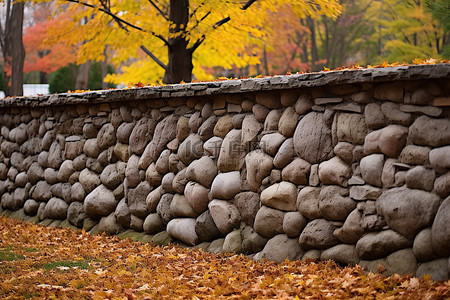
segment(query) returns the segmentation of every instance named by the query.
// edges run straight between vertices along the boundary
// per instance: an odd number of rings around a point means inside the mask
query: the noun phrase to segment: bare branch
[[[142,45],[139,47],[149,56],[160,66],[165,70],[167,70],[167,65],[166,65],[160,60],[150,51],[144,46]]]
[[[166,46],[169,46],[168,41],[161,35],[151,31],[146,30],[142,28],[132,24],[125,20],[119,17],[114,14],[106,7],[98,7],[88,3],[77,0],[66,0],[64,1],[75,3],[98,10],[110,16],[111,17],[118,23],[120,28],[125,30],[128,31],[128,29],[124,26],[122,25],[124,24],[134,29],[138,30],[142,32],[148,33],[163,41]]]
[[[229,17],[227,17],[217,22],[213,25],[213,29],[215,29],[221,26],[231,20],[231,18]]]
[[[192,47],[190,49],[192,53],[203,43],[206,37],[205,35],[202,35],[202,37],[196,41]],[[225,18],[215,23],[212,27],[214,29],[216,29],[231,20],[230,16]]]
[[[166,21],[169,21],[169,18],[166,13],[165,13],[157,6],[158,5],[151,0],[148,0],[150,3],[160,14]]]
[[[250,0],[240,9],[245,10],[250,7],[253,3],[257,1],[258,0]]]

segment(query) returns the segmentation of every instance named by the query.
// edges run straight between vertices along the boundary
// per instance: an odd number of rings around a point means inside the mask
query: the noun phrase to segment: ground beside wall
[[[101,231],[159,243],[174,241],[203,248],[213,252],[242,252],[259,259],[282,261],[286,259],[332,259],[342,264],[359,264],[368,270],[377,271],[383,264],[385,276],[394,273],[422,275],[431,274],[435,280],[449,279],[450,265],[450,64],[344,71],[144,88],[4,99],[0,104],[0,174],[1,214],[53,226],[82,228],[93,233]]]

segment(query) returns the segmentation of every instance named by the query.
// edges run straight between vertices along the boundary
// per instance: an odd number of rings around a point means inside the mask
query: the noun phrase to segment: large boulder
[[[311,164],[310,164],[306,161],[300,158],[296,158],[296,159],[289,163],[282,171],[282,179],[288,181],[289,181],[297,185],[308,184],[309,177],[309,173],[311,168]]]
[[[212,200],[208,206],[211,216],[220,232],[224,235],[239,227],[241,221],[241,217],[238,210],[234,205],[227,201],[219,200]]]
[[[293,142],[293,138],[288,138],[290,139],[285,140],[278,150],[278,151],[273,160],[273,165],[277,168],[281,169],[285,167],[287,165],[294,159],[295,153]]]
[[[365,182],[374,186],[382,187],[382,175],[384,163],[384,156],[381,154],[371,154],[373,155],[366,156],[361,159],[360,164],[361,174]]]
[[[222,199],[226,200],[233,199],[235,195],[241,191],[241,182],[240,173],[237,171],[231,171],[233,172],[222,173],[218,174],[215,178],[211,186],[211,195],[213,199]]]
[[[209,200],[208,197],[209,190],[200,184],[195,182],[188,182],[185,187],[184,194],[186,200],[195,212],[199,214],[203,213],[208,207]]]
[[[369,233],[365,235],[357,242],[356,247],[357,252],[359,257],[366,260],[372,260],[384,257],[398,250],[404,249],[412,246],[413,241],[400,234],[395,231],[391,230],[383,230],[385,231]]]
[[[378,199],[376,203],[377,213],[383,216],[390,228],[411,239],[422,229],[431,225],[440,205],[440,199],[437,195],[420,190],[413,190],[403,187],[399,188],[396,188],[385,191]]]
[[[148,182],[144,181],[139,184],[136,188],[128,190],[128,203],[130,211],[133,215],[135,215],[140,218],[144,218],[148,215],[149,211],[148,212],[147,206],[146,199],[151,190],[151,186]]]
[[[291,238],[295,238],[299,236],[307,224],[308,220],[301,214],[297,211],[293,212],[288,212],[284,215],[283,224],[283,230],[286,235]]]
[[[195,134],[191,134],[179,145],[178,150],[178,156],[179,160],[183,162],[186,165],[188,165],[193,161],[202,157],[203,153],[203,141],[201,140],[199,135]]]
[[[360,238],[364,234],[364,230],[361,225],[361,220],[362,216],[360,211],[358,209],[354,209],[348,216],[345,221],[342,227],[339,228],[334,231],[334,236],[344,243],[349,244],[355,244]]]
[[[184,218],[182,217],[191,218],[195,218],[199,215],[194,210],[187,200],[185,196],[180,194],[175,194],[170,205],[170,209],[172,217],[177,218]]]
[[[437,147],[445,146],[450,144],[450,119],[446,118],[438,119],[431,118],[427,116],[421,116],[416,119],[409,129],[409,138],[411,143],[418,145]]]
[[[170,236],[192,246],[196,245],[199,241],[198,237],[195,230],[196,220],[191,218],[177,218],[179,219],[174,219],[170,221],[167,225],[167,231]]]
[[[261,206],[260,198],[258,193],[250,192],[241,192],[235,196],[233,201],[238,210],[239,211],[243,221],[248,225],[253,227],[255,218],[256,215]]]
[[[297,260],[301,259],[301,258],[304,253],[300,247],[297,239],[292,239],[283,234],[278,234],[269,240],[266,244],[263,250],[255,255],[254,260],[263,260],[265,259],[278,262],[280,263],[285,261],[287,259],[291,261]]]
[[[348,142],[355,144],[364,144],[364,139],[368,131],[364,117],[359,114],[355,114],[343,113],[338,115],[337,122],[337,136],[339,141],[343,141]]]
[[[217,167],[223,172],[235,171],[240,169],[241,161],[245,153],[241,140],[242,131],[234,129],[228,132],[223,141],[219,140],[214,140],[215,144],[208,147],[214,149],[210,150],[213,153],[218,153]]]
[[[86,192],[86,193],[90,193],[92,191],[98,186],[101,184],[101,180],[97,174],[87,169],[85,169],[80,172],[79,179],[79,181]]]
[[[265,189],[261,194],[260,199],[262,204],[279,210],[290,211],[296,211],[297,187],[293,184],[289,182],[283,181],[283,182],[275,184]]]
[[[192,162],[188,167],[186,171],[186,179],[194,181],[199,183],[205,187],[210,188],[211,184],[216,176],[218,171],[216,164],[210,157],[204,156],[199,159]]]
[[[398,157],[400,153],[405,146],[408,135],[408,129],[404,127],[397,125],[391,125],[382,129],[374,131],[370,133],[365,137],[364,146],[364,151],[366,154],[381,153],[393,158]]]
[[[346,163],[338,157],[334,157],[327,161],[322,162],[319,166],[319,177],[320,181],[324,184],[335,184],[346,187],[351,176],[351,166]]]
[[[273,158],[270,156],[260,151],[252,151],[245,156],[245,162],[247,169],[247,181],[250,187],[253,192],[258,192],[260,188],[262,181],[265,177],[269,175],[273,167]]]
[[[84,208],[82,203],[78,202],[72,202],[69,206],[67,210],[67,218],[69,222],[70,223],[75,226],[79,228],[83,226],[84,219],[88,216],[85,214]]]
[[[97,219],[103,216],[107,216],[115,211],[118,202],[115,198],[113,192],[108,189],[103,185],[100,185],[91,192],[87,196],[84,202],[84,209],[86,213],[89,217],[93,219]]]
[[[165,226],[164,227],[164,223],[159,214],[155,213],[150,213],[145,219],[143,225],[143,229],[146,234],[155,234],[164,230]]]
[[[270,238],[278,234],[283,233],[283,222],[285,213],[279,210],[267,207],[268,206],[262,206],[256,215],[254,223],[254,228],[257,233],[262,236],[266,238]]]
[[[102,151],[112,146],[116,143],[116,137],[115,130],[114,126],[110,123],[105,123],[102,127],[97,135],[98,145]]]
[[[337,228],[332,223],[324,219],[317,219],[308,223],[301,234],[299,240],[300,245],[303,250],[318,249],[326,249],[331,247],[339,243],[339,240],[333,235],[333,231]]]
[[[252,149],[252,145],[251,144],[256,141],[257,136],[262,129],[263,129],[263,124],[259,123],[258,121],[254,115],[247,115],[244,119],[242,125],[242,135],[241,140],[243,143],[244,148],[247,150]]]
[[[330,158],[333,153],[333,145],[331,129],[327,125],[322,113],[311,112],[300,120],[296,128],[293,139],[294,147],[296,153],[300,158],[304,159],[310,163],[315,164]]]
[[[332,260],[336,262],[341,265],[345,266],[349,265],[354,266],[359,263],[359,259],[357,253],[355,245],[340,244],[325,250],[321,253],[320,260]]]
[[[320,198],[320,193],[321,189],[313,187],[306,187],[301,189],[298,195],[297,200],[297,209],[301,214],[309,219],[316,219],[321,217],[319,206]]]
[[[66,219],[67,217],[67,211],[69,206],[64,200],[54,197],[49,200],[45,208],[45,214],[46,218],[55,219]]]
[[[447,197],[440,206],[433,223],[431,232],[432,236],[432,243],[433,247],[437,253],[441,256],[446,257],[450,256],[450,227],[447,225],[450,224],[450,197]]]
[[[337,186],[324,186],[320,192],[319,210],[321,214],[325,219],[335,221],[344,221],[350,213],[356,206],[356,202],[351,199],[348,195],[348,190],[344,188]]]
[[[211,241],[216,239],[222,236],[222,234],[219,230],[214,222],[214,221],[209,210],[207,210],[199,216],[196,220],[195,230],[201,242],[202,241]]]
[[[141,155],[148,143],[152,138],[152,133],[155,128],[156,122],[152,119],[145,117],[137,122],[132,131],[130,135],[128,144],[130,145],[130,151],[139,155]]]

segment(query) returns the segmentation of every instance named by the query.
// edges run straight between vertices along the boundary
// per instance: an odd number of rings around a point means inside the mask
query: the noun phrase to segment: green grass
[[[11,250],[13,249],[13,246],[10,245],[0,250],[0,261],[14,261],[21,260],[25,258],[23,255],[13,253]]]
[[[61,267],[65,267],[72,268],[77,267],[81,269],[86,269],[89,267],[89,263],[86,261],[56,261],[44,265],[43,268],[46,270],[57,269],[55,268]]]

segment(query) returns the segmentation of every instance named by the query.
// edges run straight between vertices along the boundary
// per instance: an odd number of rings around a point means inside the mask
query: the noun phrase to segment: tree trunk
[[[318,60],[318,51],[316,41],[315,25],[315,21],[309,16],[307,18],[307,23],[310,31],[311,43],[311,67],[312,71],[317,71],[316,67],[316,63]]]
[[[181,81],[188,82],[192,81],[192,71],[193,67],[192,60],[192,50],[187,48],[188,42],[185,35],[180,33],[185,33],[186,28],[189,18],[189,0],[170,0],[170,5],[169,20],[175,25],[170,30],[170,34],[177,34],[177,36],[169,38],[168,43],[168,62],[163,81],[165,83],[180,83]]]
[[[104,81],[104,79],[106,76],[108,72],[108,68],[107,53],[107,48],[105,47],[104,51],[104,55],[105,59],[101,62],[102,84],[102,89],[107,89],[108,87],[108,83]]]
[[[76,83],[75,88],[78,90],[86,90],[87,88],[89,76],[89,72],[91,63],[92,62],[88,61],[83,64],[79,65],[78,71],[76,79]]]
[[[23,71],[25,55],[25,51],[22,38],[24,11],[24,2],[14,2],[12,7],[10,16],[7,16],[7,21],[5,25],[5,40],[4,44],[5,46],[3,50],[5,62],[5,66],[11,68],[11,76],[5,76],[5,81],[6,89],[5,94],[8,96],[23,96]]]

